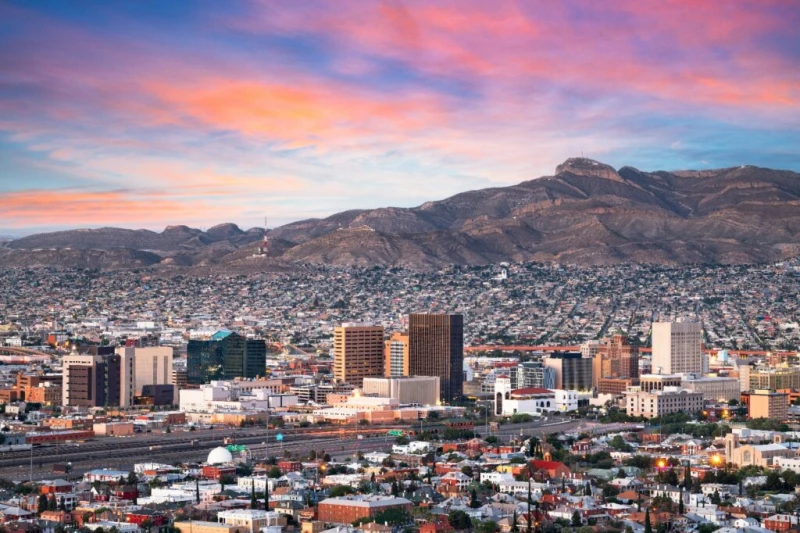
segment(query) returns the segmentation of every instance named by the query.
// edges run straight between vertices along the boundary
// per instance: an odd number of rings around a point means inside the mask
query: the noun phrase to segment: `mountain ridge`
[[[467,191],[409,208],[389,207],[343,211],[325,218],[301,220],[270,230],[271,256],[267,261],[252,256],[264,232],[259,228],[243,230],[233,223],[221,223],[205,231],[180,225],[167,227],[161,232],[107,228],[62,231],[28,236],[6,243],[0,265],[9,261],[9,254],[40,249],[117,250],[124,249],[151,253],[161,258],[149,268],[203,267],[236,270],[257,270],[266,263],[285,266],[292,261],[344,265],[377,265],[434,268],[448,263],[481,264],[503,261],[539,261],[593,264],[640,262],[672,264],[691,263],[749,263],[780,260],[797,254],[800,249],[800,174],[748,165],[709,170],[643,171],[630,166],[615,168],[587,158],[571,158],[558,165],[553,175],[530,179],[514,185]],[[153,256],[141,256],[138,264],[153,262]]]

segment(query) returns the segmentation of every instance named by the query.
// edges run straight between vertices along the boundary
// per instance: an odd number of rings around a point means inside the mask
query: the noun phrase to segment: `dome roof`
[[[220,464],[229,463],[233,461],[233,457],[230,451],[223,447],[217,447],[210,452],[207,459],[207,463],[211,465],[216,465]]]

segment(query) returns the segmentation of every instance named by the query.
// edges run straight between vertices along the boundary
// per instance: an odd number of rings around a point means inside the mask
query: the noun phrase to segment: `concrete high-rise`
[[[62,405],[67,406],[89,407],[108,406],[127,406],[133,404],[127,402],[127,397],[121,396],[121,356],[112,353],[111,355],[81,355],[73,354],[66,356],[62,359],[63,380],[62,393]]]
[[[409,337],[408,333],[394,332],[389,339],[385,341],[385,377],[401,377],[409,375]]]
[[[173,349],[169,347],[138,347],[134,346],[117,347],[116,353],[121,356],[132,361],[132,376],[123,376],[122,388],[130,391],[133,396],[142,396],[144,386],[173,385]],[[123,364],[126,370],[122,373],[127,374],[129,364]]]
[[[657,374],[662,373],[666,374],[689,373],[703,374],[702,330],[699,322],[680,320],[676,322],[652,323],[652,373]]]
[[[365,324],[353,323],[345,323],[334,329],[334,376],[337,381],[348,383],[356,387],[362,387],[364,377],[382,377],[385,373],[384,340],[384,327]]]
[[[409,314],[409,374],[416,376],[436,376],[440,377],[441,401],[452,402],[463,396],[463,316],[459,314]]]

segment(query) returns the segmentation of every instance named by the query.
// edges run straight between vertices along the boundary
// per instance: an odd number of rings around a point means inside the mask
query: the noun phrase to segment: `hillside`
[[[800,174],[749,166],[713,170],[664,172],[644,172],[627,166],[618,170],[590,159],[573,158],[558,166],[554,175],[531,180],[513,186],[470,191],[412,208],[387,208],[345,211],[324,219],[303,220],[270,230],[274,264],[297,261],[347,265],[399,265],[427,268],[449,263],[472,264],[529,260],[584,264],[639,262],[670,264],[695,263],[747,263],[780,260],[800,253]],[[161,258],[156,267],[211,266],[220,269],[237,267],[252,271],[252,252],[262,233],[257,229],[245,231],[230,223],[203,231],[182,226],[169,227],[163,232],[107,228],[40,234],[11,241],[0,262],[7,265],[18,251],[37,249],[116,250],[121,248],[151,252]]]

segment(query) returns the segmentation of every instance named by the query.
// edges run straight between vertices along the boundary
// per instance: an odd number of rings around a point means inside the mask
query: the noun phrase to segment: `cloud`
[[[126,6],[113,10],[91,8],[77,18],[44,4],[0,5],[0,154],[0,194],[27,194],[13,200],[14,210],[0,210],[0,226],[67,220],[82,224],[162,224],[180,219],[248,220],[254,213],[268,211],[283,221],[350,208],[413,204],[473,188],[511,183],[548,173],[564,158],[577,154],[666,168],[699,165],[701,158],[713,166],[743,165],[743,153],[764,165],[797,161],[798,149],[788,142],[800,133],[799,12],[791,1],[725,2],[674,0],[654,4],[625,0],[603,3],[572,2],[388,1],[363,3],[296,2],[193,6],[164,13]],[[36,189],[58,191],[94,206],[111,196],[129,212],[123,215],[98,206],[97,214],[84,214],[69,201],[55,201],[50,213],[34,200]],[[157,207],[148,218],[135,215],[147,201]],[[26,212],[23,199],[33,202]]]

